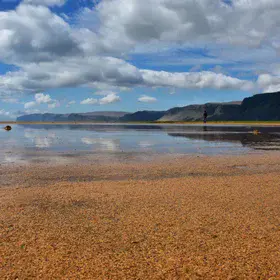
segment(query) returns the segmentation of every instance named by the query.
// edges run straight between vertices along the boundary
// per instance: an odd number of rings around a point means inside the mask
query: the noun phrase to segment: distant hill
[[[245,98],[241,104],[240,113],[241,118],[245,120],[252,120],[273,121],[280,120],[280,92],[275,92],[273,93],[268,93],[258,94],[248,98]]]
[[[200,105],[189,105],[189,106],[173,108],[167,111],[158,121],[198,121],[202,120],[203,116],[204,109],[206,109],[208,114],[208,120],[234,120],[238,119],[239,115],[238,110],[239,112],[240,105],[236,104],[226,103],[207,103]]]
[[[161,121],[202,121],[204,108],[208,113],[208,120],[217,121],[269,121],[273,121],[280,120],[280,92],[275,92],[273,93],[269,93],[259,94],[246,98],[242,101],[236,101],[224,103],[210,103],[195,105],[190,105],[183,107],[176,107],[166,111],[139,111],[134,113],[120,112],[98,112],[63,114],[39,114],[25,115],[17,118],[17,121],[35,122],[78,121],[122,122]]]
[[[117,118],[124,116],[125,114],[129,114],[128,112],[116,111],[97,111],[93,112],[81,113],[79,115],[87,116],[90,117],[101,116]]]
[[[127,114],[120,118],[119,120],[124,122],[133,121],[139,121],[137,122],[144,121],[155,121],[161,118],[165,113],[165,111],[138,111],[138,112]]]
[[[177,108],[173,108],[167,111],[162,118],[159,119],[159,121],[201,121],[204,109],[206,109],[208,113],[208,120],[217,121],[235,121],[239,120],[250,121],[270,121],[280,120],[280,92],[275,92],[273,93],[269,93],[257,94],[251,97],[246,98],[241,102],[233,101],[235,102],[221,103],[208,103],[200,105],[191,105],[183,107]]]
[[[60,114],[52,114],[48,113],[42,114],[36,114],[24,115],[17,118],[17,121],[26,122],[58,122],[79,121],[95,121],[108,122],[112,121],[112,122],[116,121],[121,117],[129,113],[127,112],[116,112],[113,111],[109,112],[94,112],[82,113]]]

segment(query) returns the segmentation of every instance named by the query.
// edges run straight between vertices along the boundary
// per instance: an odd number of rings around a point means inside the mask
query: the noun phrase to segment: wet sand
[[[280,279],[280,152],[266,152],[265,153],[233,156],[187,156],[176,159],[167,157],[148,162],[103,163],[99,165],[83,164],[56,165],[42,164],[0,166],[0,279]]]

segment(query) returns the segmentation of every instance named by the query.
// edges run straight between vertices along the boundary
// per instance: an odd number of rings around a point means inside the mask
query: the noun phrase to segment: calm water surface
[[[58,125],[14,125],[12,130],[8,132],[2,129],[0,131],[0,140],[1,144],[0,153],[0,164],[53,161],[60,161],[72,159],[92,157],[91,159],[96,159],[106,158],[112,160],[143,159],[163,154],[172,155],[197,154],[226,154],[250,152],[260,150],[280,150],[280,127],[223,126],[183,125],[142,125],[120,124],[98,124]],[[259,136],[252,133],[254,129],[258,129],[261,133]]]

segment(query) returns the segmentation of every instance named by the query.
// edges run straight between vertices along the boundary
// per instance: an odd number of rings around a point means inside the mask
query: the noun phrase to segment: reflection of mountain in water
[[[168,135],[175,137],[184,137],[193,140],[201,140],[215,142],[230,142],[241,143],[245,147],[249,147],[254,149],[269,150],[280,150],[280,135],[274,134],[263,134],[255,135],[252,133],[244,132],[230,133],[222,132],[224,133],[206,132],[204,133],[168,133]]]
[[[163,130],[162,126],[158,125],[147,125],[145,124],[133,125],[127,124],[129,125],[119,124],[95,124],[78,125],[80,124],[74,125],[68,125],[70,124],[65,125],[59,124],[55,125],[47,125],[43,124],[38,125],[30,124],[22,124],[21,126],[25,128],[32,129],[57,130],[57,129],[61,130],[65,129],[70,130],[78,130],[97,131],[95,132],[102,131],[110,131],[131,130]]]

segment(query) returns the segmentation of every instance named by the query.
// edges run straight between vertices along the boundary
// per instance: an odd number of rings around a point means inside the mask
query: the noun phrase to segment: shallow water
[[[280,150],[280,127],[272,127],[230,126],[209,125],[205,126],[201,125],[161,125],[139,124],[135,125],[127,124],[67,124],[33,125],[14,125],[12,130],[8,132],[2,129],[0,131],[0,139],[1,143],[0,154],[0,163],[18,163],[54,161],[66,162],[70,159],[84,158],[92,156],[96,159],[106,158],[110,160],[145,159],[158,155],[212,154],[236,154],[260,150]],[[260,131],[261,135],[255,135],[251,132],[256,129]]]

